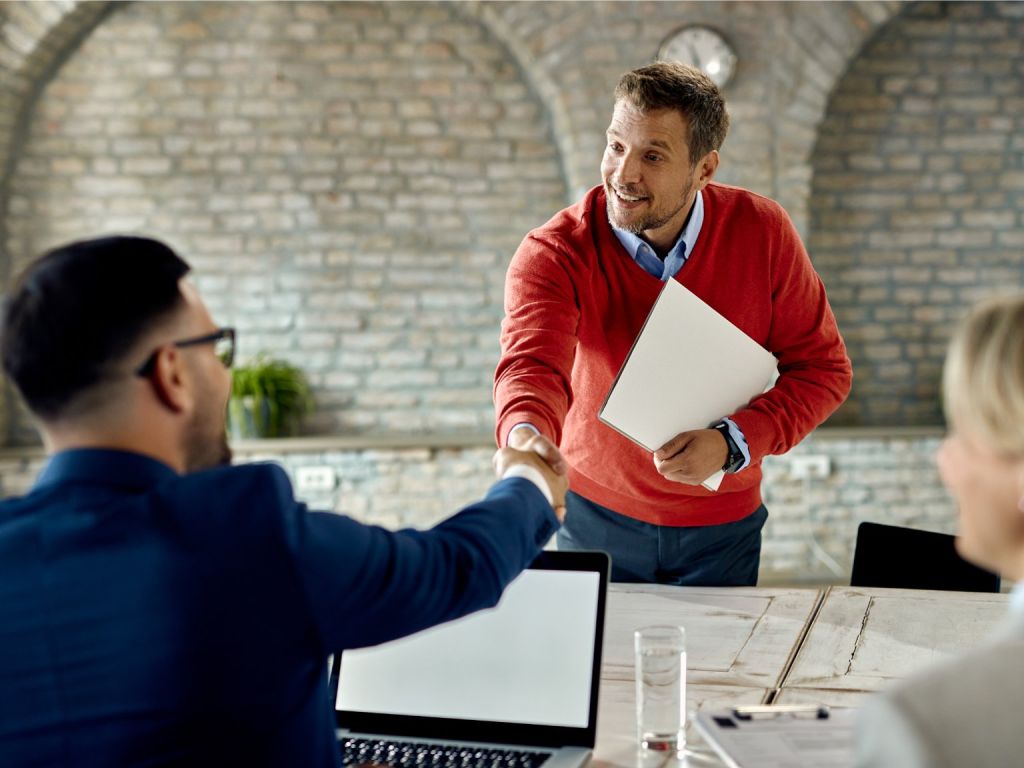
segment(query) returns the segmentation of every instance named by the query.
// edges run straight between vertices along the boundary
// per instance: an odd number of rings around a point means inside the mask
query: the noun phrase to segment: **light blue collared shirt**
[[[656,254],[651,246],[639,236],[613,226],[613,232],[629,254],[638,265],[651,275],[664,281],[674,277],[686,262],[695,246],[702,227],[704,216],[704,207],[702,193],[698,189],[691,212],[683,229],[676,242],[663,261]]]

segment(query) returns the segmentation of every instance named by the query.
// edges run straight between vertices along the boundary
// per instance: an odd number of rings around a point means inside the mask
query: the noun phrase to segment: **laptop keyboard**
[[[347,766],[357,766],[365,764],[389,766],[396,768],[425,768],[429,766],[436,768],[535,768],[543,763],[552,753],[438,744],[432,744],[370,739],[345,738],[340,741],[343,763]]]

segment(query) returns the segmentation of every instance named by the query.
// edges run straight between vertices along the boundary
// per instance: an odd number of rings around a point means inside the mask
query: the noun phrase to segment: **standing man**
[[[766,510],[760,498],[761,458],[788,451],[839,406],[851,388],[851,367],[823,287],[787,214],[777,203],[748,191],[712,182],[729,121],[722,96],[713,82],[698,70],[676,63],[660,62],[626,73],[618,83],[601,169],[603,184],[526,236],[507,270],[501,357],[495,376],[498,445],[533,447],[558,471],[569,470],[568,518],[557,539],[560,549],[603,549],[612,555],[614,580],[697,585],[755,585]],[[780,377],[772,390],[706,428],[681,433],[652,454],[597,420],[598,411],[664,283],[677,280],[777,357]],[[718,492],[706,491],[699,483],[721,468],[728,472]],[[672,388],[672,381],[650,381],[651,388]]]
[[[499,451],[494,462],[503,478],[479,501],[428,531],[386,531],[334,513],[312,512],[295,500],[285,472],[271,463],[232,467],[224,430],[235,331],[217,327],[186,275],[189,266],[164,244],[144,238],[116,237],[69,244],[34,261],[3,302],[2,364],[38,422],[50,459],[29,495],[0,503],[0,766],[28,766],[341,766],[324,666],[329,653],[390,640],[495,604],[506,585],[534,558],[559,524],[551,504],[561,505],[567,482],[532,452]]]

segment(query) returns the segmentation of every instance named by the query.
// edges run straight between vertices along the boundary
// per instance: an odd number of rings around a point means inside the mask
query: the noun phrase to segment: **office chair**
[[[978,592],[1000,592],[1000,576],[971,564],[959,556],[954,547],[954,536],[940,533],[863,521],[858,528],[850,585],[862,586]]]

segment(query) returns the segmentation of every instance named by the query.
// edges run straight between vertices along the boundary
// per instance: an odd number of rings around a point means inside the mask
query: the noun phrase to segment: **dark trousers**
[[[570,491],[566,499],[566,519],[556,538],[558,550],[603,550],[612,557],[611,580],[619,582],[645,582],[692,586],[756,586],[760,557],[762,528],[767,518],[767,509],[762,504],[746,518],[727,524],[692,527],[659,526],[621,515]]]

